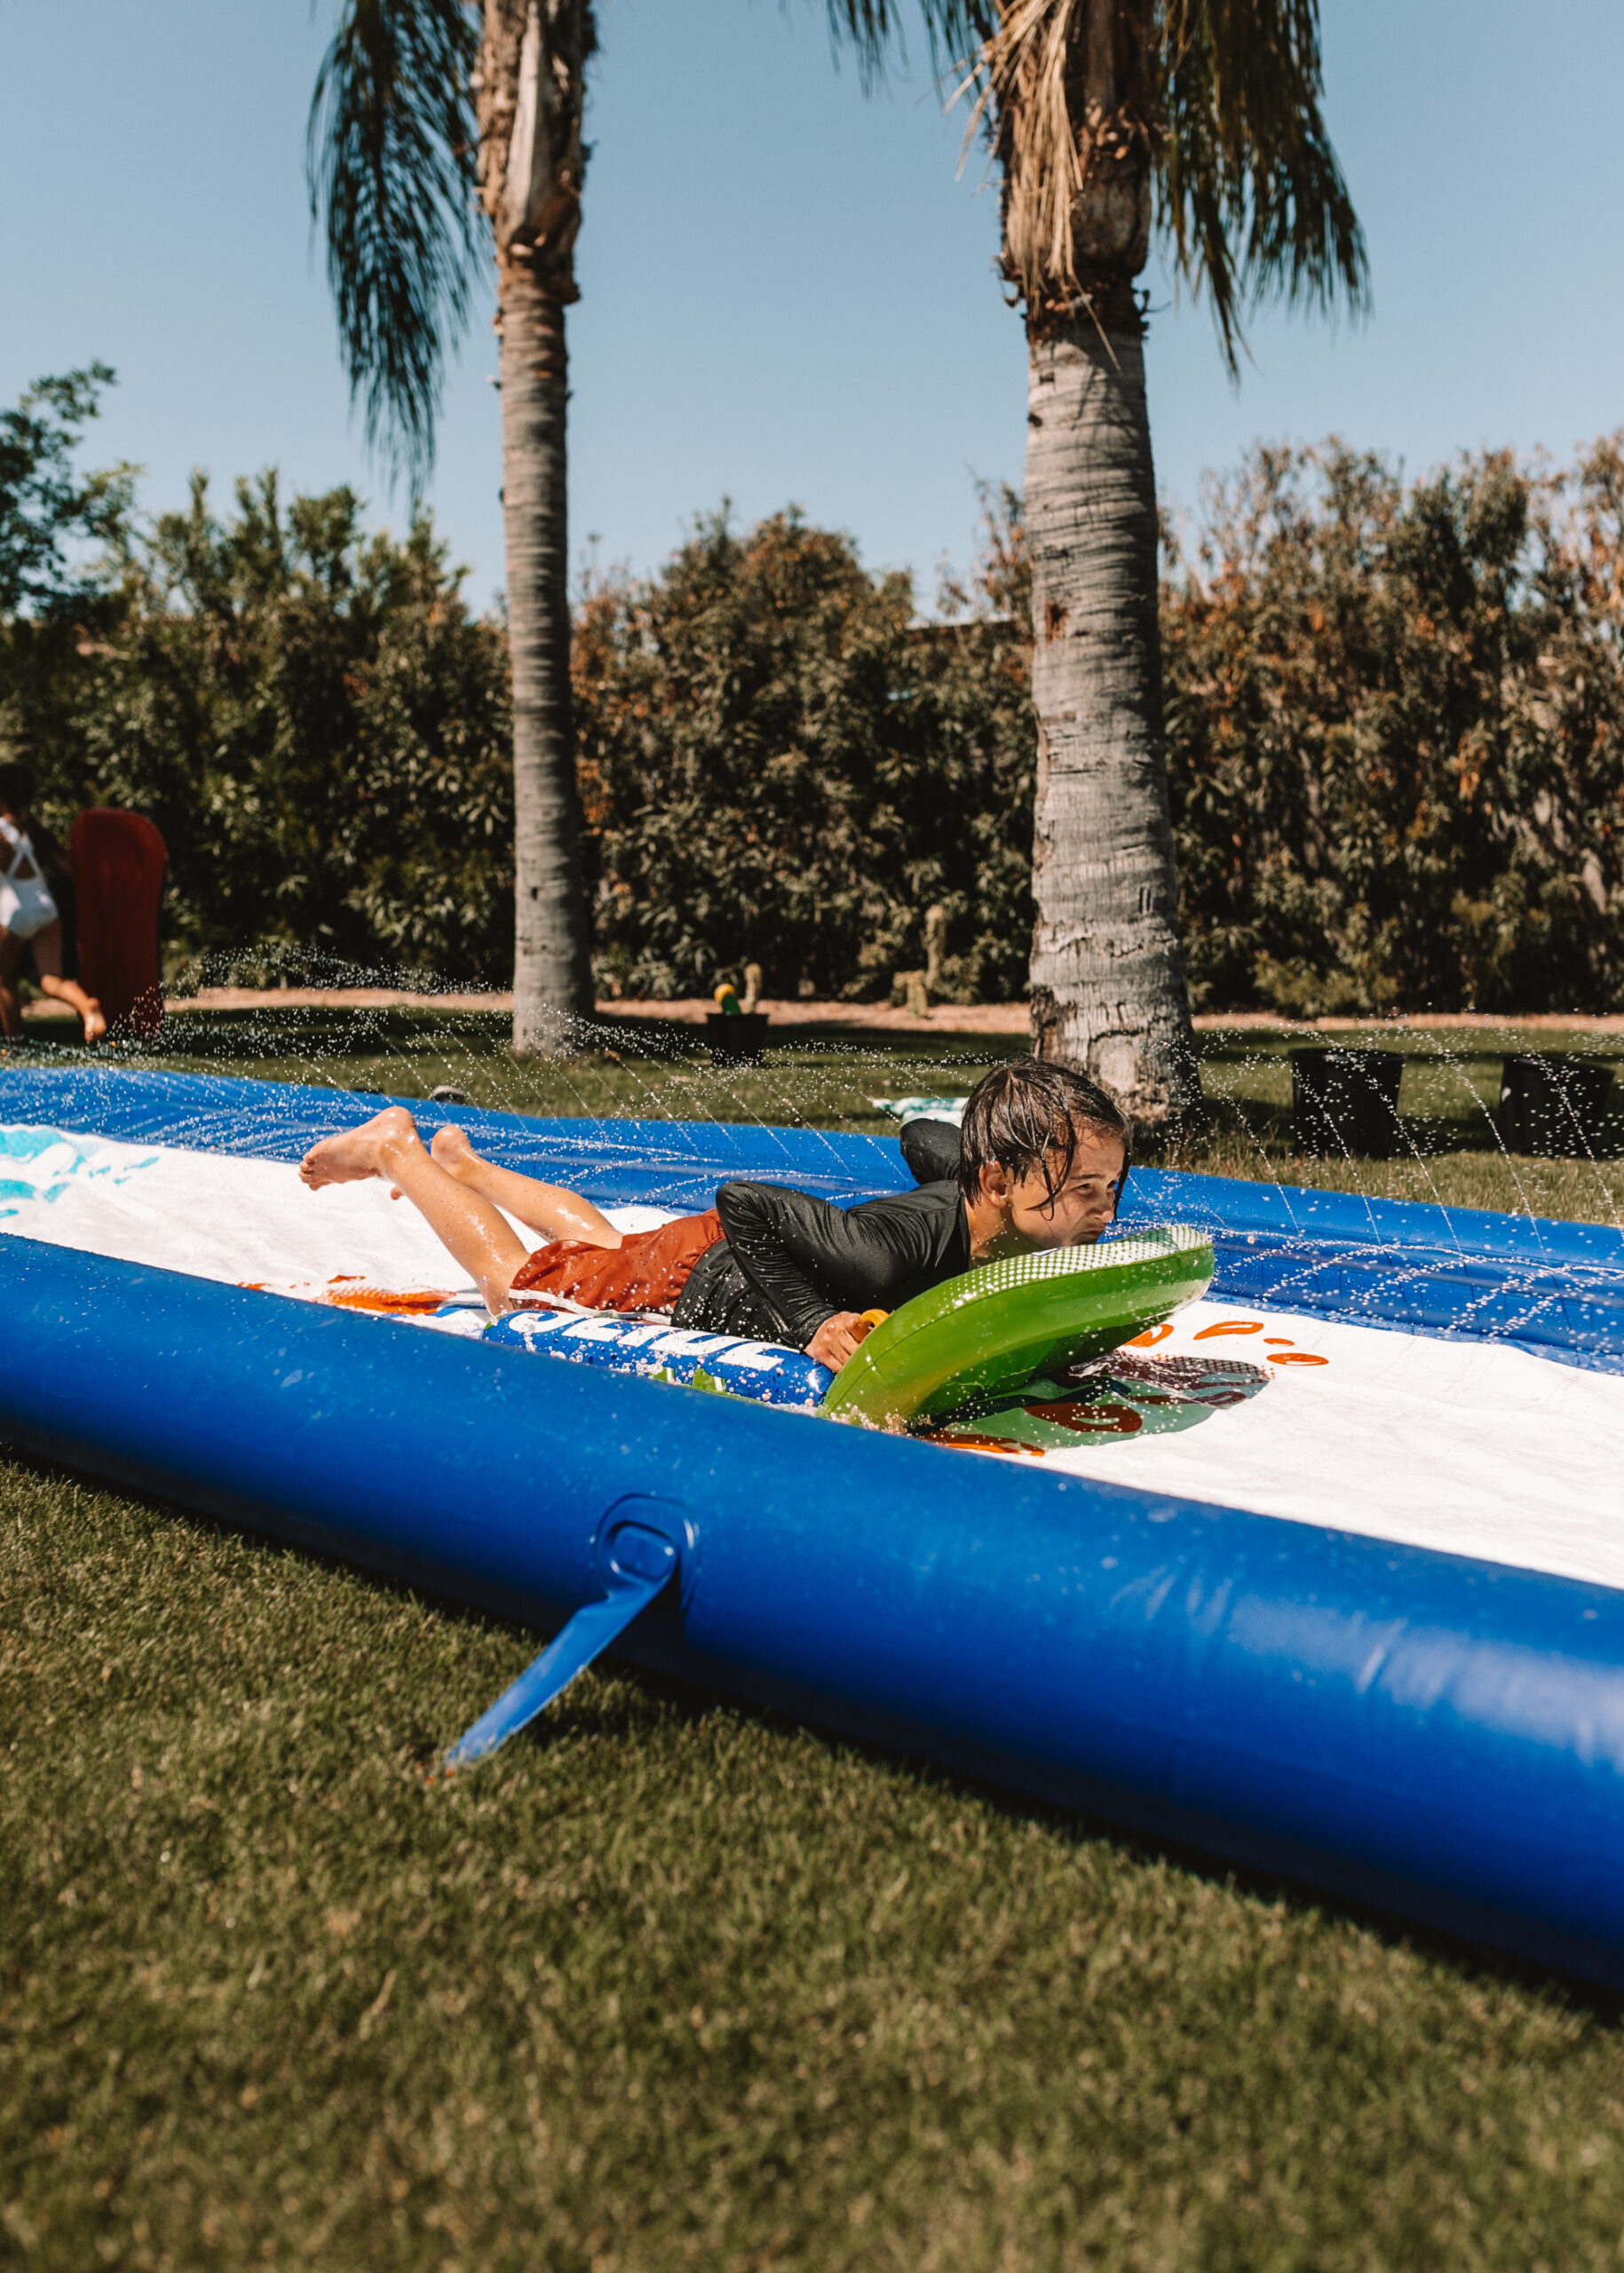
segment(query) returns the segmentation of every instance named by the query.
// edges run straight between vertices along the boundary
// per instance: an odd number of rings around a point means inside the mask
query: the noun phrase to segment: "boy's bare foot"
[[[387,1146],[416,1136],[416,1125],[409,1112],[400,1106],[387,1107],[357,1129],[321,1140],[305,1155],[299,1170],[301,1179],[313,1192],[329,1184],[367,1179],[385,1171],[382,1155]]]
[[[90,998],[82,1015],[84,1041],[88,1045],[95,1043],[104,1037],[107,1032],[107,1021],[99,1001],[95,998]]]

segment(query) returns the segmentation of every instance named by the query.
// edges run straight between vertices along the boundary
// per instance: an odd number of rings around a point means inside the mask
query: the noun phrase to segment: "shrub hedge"
[[[1162,613],[1169,767],[1185,939],[1198,1008],[1606,1010],[1624,1002],[1624,434],[1562,471],[1482,454],[1409,487],[1382,460],[1343,448],[1256,450],[1189,534],[1167,528]],[[199,479],[186,511],[138,522],[126,468],[75,481],[69,463],[105,371],[44,383],[0,420],[0,736],[36,756],[51,823],[95,801],[147,811],[170,843],[170,964],[213,949],[332,957],[456,979],[501,979],[511,965],[509,690],[502,622],[475,616],[426,517],[400,538],[368,533],[351,490],[281,501],[274,474],[240,485],[223,519]],[[698,993],[758,962],[769,993],[870,997],[927,959],[926,912],[943,910],[937,978],[949,1000],[1011,998],[1025,984],[1035,730],[1026,691],[1027,587],[1017,495],[987,498],[987,546],[969,586],[943,585],[936,622],[919,624],[908,577],[866,571],[851,540],[785,511],[741,532],[725,511],[705,519],[657,574],[589,577],[578,599],[574,659],[585,851],[601,991],[629,995]]]
[[[423,519],[401,541],[362,532],[360,501],[346,488],[281,504],[273,474],[238,486],[234,513],[218,520],[199,479],[186,512],[163,515],[145,535],[124,529],[95,601],[11,621],[0,644],[14,720],[46,786],[43,812],[61,830],[84,804],[127,805],[152,815],[170,848],[165,918],[170,961],[257,945],[273,964],[278,943],[354,962],[471,977],[511,970],[511,804],[506,654],[501,626],[470,615],[443,547]]]
[[[1029,880],[1034,741],[1023,643],[997,609],[1008,564],[993,554],[974,591],[944,595],[958,621],[916,627],[909,578],[866,573],[849,538],[811,527],[790,511],[739,534],[724,513],[703,520],[657,577],[602,580],[588,590],[577,615],[574,664],[582,791],[603,983],[614,994],[669,995],[709,991],[717,975],[759,962],[768,993],[856,998],[888,991],[894,970],[926,964],[925,915],[939,905],[947,920],[939,990],[951,1000],[1010,999],[1023,988],[1032,919]]]
[[[1624,433],[1561,473],[1495,453],[1466,458],[1409,487],[1382,461],[1334,445],[1318,452],[1258,448],[1236,480],[1212,492],[1204,525],[1186,551],[1170,533],[1163,625],[1170,775],[1187,951],[1198,1008],[1263,1004],[1301,1015],[1398,1009],[1606,1010],[1624,1003]]]

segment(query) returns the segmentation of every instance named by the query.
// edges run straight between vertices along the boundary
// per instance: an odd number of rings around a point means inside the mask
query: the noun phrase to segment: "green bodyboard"
[[[1028,1383],[1108,1353],[1204,1294],[1216,1267],[1209,1237],[1186,1225],[1153,1226],[1093,1247],[1042,1251],[974,1268],[903,1305],[874,1329],[836,1375],[823,1400],[822,1411],[835,1417],[891,1426],[1005,1403]]]

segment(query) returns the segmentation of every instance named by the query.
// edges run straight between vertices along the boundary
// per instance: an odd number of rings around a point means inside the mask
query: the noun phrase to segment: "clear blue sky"
[[[973,476],[1020,479],[1025,411],[1024,341],[993,275],[995,197],[954,176],[962,127],[939,115],[919,49],[885,95],[865,99],[850,60],[834,69],[820,4],[769,0],[598,0],[603,46],[594,71],[580,306],[573,312],[572,508],[574,546],[647,568],[669,552],[691,515],[728,495],[746,519],[795,500],[815,519],[852,530],[870,566],[911,566],[928,603],[940,558],[967,563],[974,546]],[[1227,384],[1203,308],[1167,306],[1148,343],[1159,480],[1174,503],[1194,504],[1204,469],[1231,467],[1253,437],[1316,439],[1334,431],[1419,470],[1467,446],[1542,446],[1557,456],[1624,422],[1623,9],[1617,0],[1555,0],[1533,13],[1509,0],[1324,0],[1329,121],[1370,240],[1376,305],[1367,327],[1268,316],[1239,393]],[[142,463],[147,508],[179,503],[194,465],[217,483],[273,463],[298,487],[353,481],[381,518],[401,518],[350,416],[301,178],[304,119],[333,0],[0,0],[0,402],[36,376],[102,357],[120,372],[93,452]],[[497,408],[485,312],[450,374],[431,502],[482,599],[501,584]]]

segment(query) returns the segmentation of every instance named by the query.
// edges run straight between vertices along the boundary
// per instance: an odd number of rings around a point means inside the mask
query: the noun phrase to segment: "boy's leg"
[[[27,950],[26,944],[6,930],[0,930],[0,1032],[9,1038],[21,1038],[24,1032],[18,981]]]
[[[529,1251],[495,1205],[454,1178],[431,1157],[406,1109],[389,1106],[359,1129],[320,1142],[305,1157],[299,1173],[309,1188],[376,1176],[386,1179],[412,1202],[453,1257],[479,1285],[488,1309],[496,1315],[505,1309],[511,1280]]]
[[[622,1236],[591,1202],[576,1193],[500,1167],[476,1155],[462,1129],[448,1124],[435,1134],[431,1149],[432,1159],[465,1189],[489,1200],[549,1240],[571,1240],[616,1250],[622,1244]]]
[[[87,1044],[104,1037],[107,1028],[99,1002],[74,981],[62,977],[63,938],[61,919],[57,918],[36,933],[31,941],[36,969],[42,992],[53,999],[67,1002],[80,1017]]]

